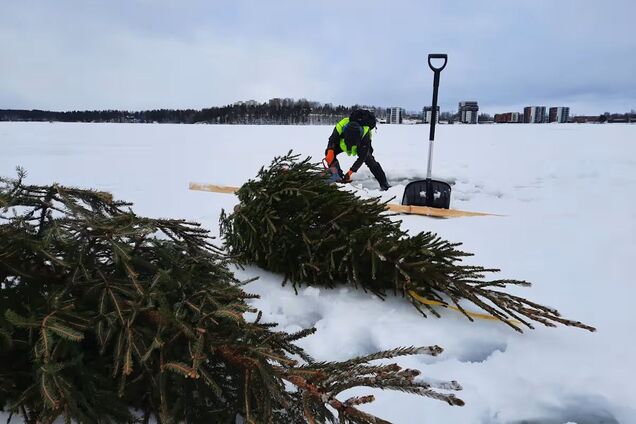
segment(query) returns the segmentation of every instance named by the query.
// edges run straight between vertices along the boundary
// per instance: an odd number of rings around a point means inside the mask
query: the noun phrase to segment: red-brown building
[[[517,123],[521,122],[521,114],[517,112],[507,112],[509,113],[495,114],[494,119],[495,123]]]

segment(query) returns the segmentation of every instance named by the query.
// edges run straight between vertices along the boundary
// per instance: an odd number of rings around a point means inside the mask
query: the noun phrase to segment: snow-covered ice
[[[433,230],[448,240],[464,242],[463,249],[476,254],[469,262],[503,269],[499,276],[532,281],[532,288],[510,288],[517,294],[559,309],[564,315],[598,327],[596,333],[566,328],[528,330],[521,336],[500,323],[485,321],[472,323],[452,311],[442,313],[443,319],[425,319],[401,298],[382,300],[349,288],[334,289],[301,288],[296,296],[290,286],[280,287],[281,277],[253,267],[237,271],[240,278],[261,277],[246,288],[263,296],[253,304],[263,311],[265,320],[278,322],[282,330],[293,331],[315,325],[317,334],[299,342],[308,352],[319,360],[337,360],[402,345],[441,345],[446,351],[438,357],[412,357],[399,359],[400,364],[422,370],[425,379],[458,381],[465,389],[457,394],[467,403],[461,408],[406,394],[385,392],[364,409],[396,423],[636,423],[636,315],[632,306],[636,298],[633,265],[636,247],[636,125],[444,125],[437,127],[433,176],[452,183],[452,208],[497,213],[505,216],[441,220],[414,216],[399,217],[410,232]],[[273,158],[290,150],[320,159],[332,128],[325,126],[247,126],[31,123],[0,123],[0,175],[11,177],[17,164],[28,170],[28,183],[58,183],[111,191],[117,198],[134,202],[137,213],[157,217],[177,217],[198,220],[217,235],[219,212],[236,204],[235,196],[188,191],[188,181],[239,186]],[[417,125],[383,126],[374,134],[374,155],[384,168],[393,187],[383,194],[365,167],[353,177],[362,196],[400,197],[406,182],[426,176],[428,126]],[[351,158],[342,158],[343,166],[350,166]]]

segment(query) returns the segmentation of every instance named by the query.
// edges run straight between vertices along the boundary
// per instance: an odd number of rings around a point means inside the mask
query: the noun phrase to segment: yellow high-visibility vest
[[[355,145],[351,147],[351,149],[348,148],[343,137],[341,137],[339,143],[341,150],[349,156],[357,156],[357,146]],[[350,119],[347,117],[341,120],[337,123],[335,128],[339,135],[342,135],[347,124],[349,123]],[[363,126],[363,133],[361,139],[365,137],[370,130],[369,126]]]

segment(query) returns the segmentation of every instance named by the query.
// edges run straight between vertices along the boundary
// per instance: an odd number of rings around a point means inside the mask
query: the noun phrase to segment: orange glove
[[[352,180],[353,171],[351,170],[349,170],[345,175],[342,181],[344,183],[350,183]]]
[[[330,166],[333,161],[335,158],[335,154],[333,149],[328,149],[327,152],[326,158],[327,166]]]

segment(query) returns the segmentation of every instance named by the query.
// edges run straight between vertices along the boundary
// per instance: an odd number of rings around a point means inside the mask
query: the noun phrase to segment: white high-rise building
[[[479,109],[477,101],[465,101],[459,103],[458,109],[458,113],[460,122],[470,124],[477,124],[478,120],[478,113]]]
[[[423,123],[430,123],[432,119],[432,106],[427,106],[423,108]],[[439,105],[438,107],[437,105],[436,119],[436,123],[439,123],[440,109]]]
[[[546,106],[529,106],[524,108],[524,123],[544,123],[546,119]]]
[[[403,115],[404,110],[402,108],[398,107],[391,107],[390,110],[389,115],[389,119],[388,123],[391,124],[400,124],[402,123]]]

